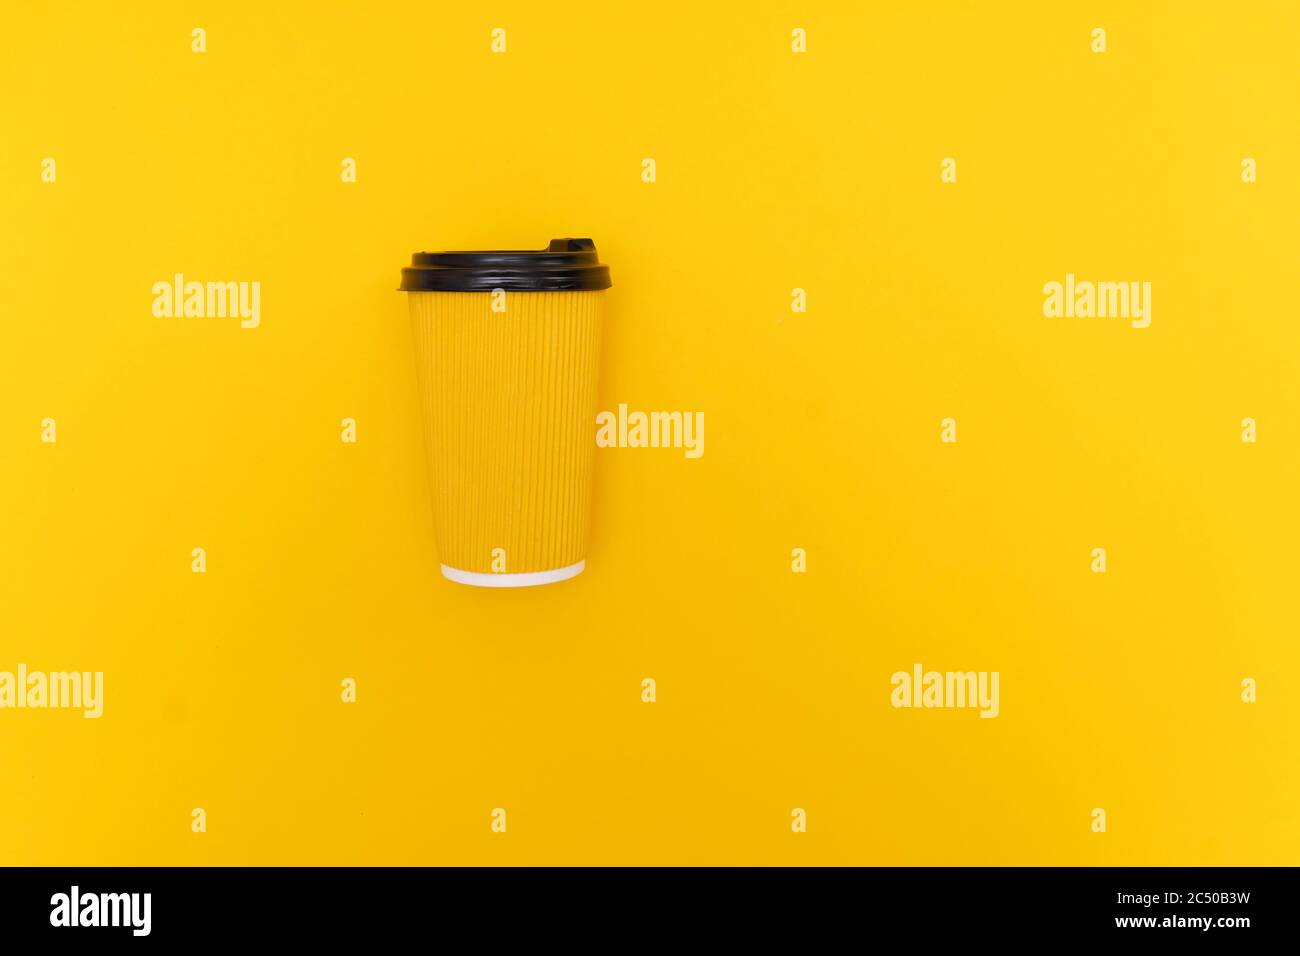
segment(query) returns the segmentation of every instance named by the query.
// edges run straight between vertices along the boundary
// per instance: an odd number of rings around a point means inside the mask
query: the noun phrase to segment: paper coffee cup
[[[595,443],[594,430],[604,291],[612,283],[590,239],[559,239],[543,251],[417,252],[402,273],[401,290],[408,292],[437,543],[443,576],[455,582],[489,587],[521,587],[566,580],[584,570],[590,521]]]

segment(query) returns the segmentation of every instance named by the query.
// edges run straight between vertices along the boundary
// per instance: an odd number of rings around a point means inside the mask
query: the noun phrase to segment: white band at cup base
[[[569,579],[581,573],[585,567],[585,559],[568,566],[556,569],[532,572],[512,573],[490,573],[472,572],[441,565],[442,575],[450,581],[473,586],[503,588],[526,587],[553,583]]]

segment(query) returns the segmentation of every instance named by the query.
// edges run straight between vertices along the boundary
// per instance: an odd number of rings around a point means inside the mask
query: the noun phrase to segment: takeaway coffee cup
[[[543,251],[419,252],[402,272],[401,290],[408,293],[438,551],[443,575],[454,582],[488,587],[522,587],[562,581],[583,572],[591,506],[598,363],[605,292],[612,282],[590,239],[556,239]]]

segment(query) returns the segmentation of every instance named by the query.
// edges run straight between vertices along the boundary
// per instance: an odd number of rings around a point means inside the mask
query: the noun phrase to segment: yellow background
[[[1284,864],[1300,859],[1296,549],[1300,430],[1295,231],[1300,199],[1300,11],[1285,2],[1189,4],[207,3],[10,4],[0,34],[0,287],[5,332],[0,355],[0,669],[104,670],[105,713],[0,710],[0,863],[463,863]],[[600,407],[704,411],[707,451],[601,449],[588,572],[564,585],[499,593],[440,580],[420,440],[410,329],[397,271],[417,248],[535,248],[564,235],[591,235],[612,269]],[[891,709],[889,675],[914,664],[1001,672],[1001,715]],[[153,318],[151,285],[180,271],[192,279],[261,281],[262,325]],[[1153,282],[1153,325],[1044,318],[1041,288],[1065,276]],[[1089,572],[1091,548],[1108,549],[1108,574]],[[939,443],[942,418],[958,420],[958,444]],[[942,157],[957,159],[959,182],[940,184]],[[791,548],[807,548],[808,573],[790,573]],[[339,441],[343,417],[358,419],[358,444]],[[491,808],[508,809],[508,833],[490,832]],[[58,420],[58,444],[40,443],[42,418]],[[791,54],[791,28],[808,30],[808,53]],[[207,548],[208,573],[190,572],[191,548]],[[1240,702],[1242,678],[1258,680],[1259,703]],[[1090,832],[1091,808],[1108,810],[1108,833]],[[340,703],[340,680],[358,680],[357,704]],[[342,158],[356,157],[359,182],[340,182]],[[208,833],[191,833],[191,808],[207,809]],[[1245,416],[1259,421],[1258,444],[1240,442]],[[1258,184],[1240,181],[1244,156],[1258,160]],[[658,703],[641,703],[642,678],[658,680]],[[790,312],[793,287],[807,289],[808,313]],[[191,28],[206,28],[208,52],[191,53]],[[791,833],[793,807],[807,809],[808,833]],[[40,182],[42,158],[57,159],[57,183]],[[1088,49],[1096,26],[1108,30],[1108,53]],[[642,158],[657,160],[658,182],[641,182]],[[508,52],[489,51],[496,26],[507,29]]]

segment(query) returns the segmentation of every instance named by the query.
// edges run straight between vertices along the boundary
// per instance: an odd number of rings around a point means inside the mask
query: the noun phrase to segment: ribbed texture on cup
[[[553,570],[585,559],[589,527],[595,443],[594,437],[603,292],[506,292],[504,313],[491,311],[492,292],[438,292],[409,294],[440,563],[465,571],[493,573],[493,549],[504,549],[506,573]]]

